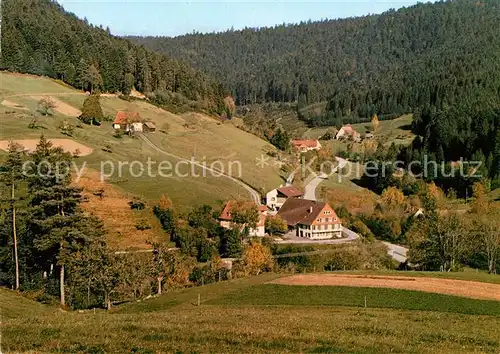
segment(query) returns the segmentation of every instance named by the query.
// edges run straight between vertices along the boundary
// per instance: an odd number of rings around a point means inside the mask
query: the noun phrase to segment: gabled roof
[[[277,191],[283,194],[287,197],[289,198],[294,197],[298,197],[303,195],[304,193],[297,188],[292,186],[287,186],[289,187],[282,187],[277,189]]]
[[[326,203],[303,199],[289,198],[283,205],[277,213],[286,221],[289,226],[293,226],[300,224],[310,225],[319,217],[321,212],[327,205]],[[337,219],[336,223],[340,222],[334,210],[331,215],[327,215],[332,218]]]
[[[135,112],[119,111],[116,115],[115,119],[113,123],[116,124],[128,124],[138,122],[142,121],[141,120],[139,113]]]
[[[350,124],[346,124],[340,129],[343,130],[345,134],[350,135],[359,135],[359,133],[355,130],[354,129]]]
[[[268,210],[267,206],[263,205],[265,206],[260,205],[258,206],[253,202],[247,201],[249,202],[245,202],[245,206],[256,206],[259,212],[259,221],[257,225],[258,226],[264,226],[266,217],[266,214]],[[233,200],[234,201],[228,201],[225,206],[220,216],[219,215],[219,220],[227,221],[231,221],[232,220],[231,211],[232,206],[237,202]]]
[[[291,144],[297,147],[316,148],[320,145],[319,144],[318,140],[292,140]]]

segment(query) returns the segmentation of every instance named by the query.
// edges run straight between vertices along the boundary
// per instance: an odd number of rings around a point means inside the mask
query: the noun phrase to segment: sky
[[[113,35],[147,35],[176,36],[195,32],[220,32],[231,28],[238,29],[246,27],[263,27],[286,23],[296,23],[309,20],[333,19],[382,13],[392,8],[397,9],[401,7],[414,5],[418,1],[404,0],[361,0],[347,1],[343,0],[297,1],[262,0],[252,1],[231,0],[219,1],[197,0],[193,1],[159,0],[57,0],[68,11],[75,13],[80,18],[86,17],[91,24],[109,27]]]

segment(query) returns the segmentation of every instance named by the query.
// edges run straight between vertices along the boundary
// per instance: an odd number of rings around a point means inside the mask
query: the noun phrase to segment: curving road
[[[409,249],[402,246],[397,245],[384,241],[381,242],[388,248],[388,252],[387,252],[392,258],[401,263],[403,263],[407,261],[407,253]]]
[[[289,239],[279,240],[275,240],[276,243],[283,244],[339,244],[351,242],[355,241],[361,237],[355,232],[344,227],[342,227],[343,234],[347,237],[336,239],[314,240],[303,238],[298,237],[292,234],[285,235]]]
[[[318,175],[311,180],[305,187],[304,199],[313,200],[317,200],[316,197],[316,192],[317,188],[321,182],[322,182],[329,177],[324,173],[320,173],[322,174]],[[335,157],[338,163],[337,167],[330,173],[334,173],[341,169],[346,165],[348,161],[344,159],[339,157]]]
[[[387,254],[400,263],[406,262],[408,249],[404,247],[383,241],[382,243],[388,248]],[[318,186],[327,176],[323,174],[316,177],[308,183],[305,187],[304,199],[316,200],[316,190]],[[351,230],[343,227],[343,231],[344,235],[347,235],[347,238],[327,240],[320,240],[314,241],[314,243],[333,244],[337,244],[349,242],[359,239],[359,235]],[[311,243],[311,240],[304,240],[298,238],[296,239],[286,240],[278,243]],[[340,157],[336,157],[338,164],[337,168],[332,173],[336,172],[339,168],[343,168],[347,163],[348,161]]]
[[[155,150],[163,154],[199,167],[204,170],[212,172],[225,177],[229,179],[243,188],[248,191],[252,199],[257,205],[261,205],[261,198],[260,193],[244,182],[236,178],[226,174],[222,171],[215,169],[210,168],[203,165],[199,163],[192,161],[171,153],[167,152],[159,147],[149,140],[146,136],[140,134],[140,138],[147,142],[145,143]]]

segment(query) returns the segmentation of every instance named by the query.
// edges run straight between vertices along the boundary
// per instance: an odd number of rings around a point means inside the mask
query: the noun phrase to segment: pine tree
[[[20,145],[14,142],[9,142],[7,162],[3,165],[4,172],[1,176],[1,181],[10,189],[11,219],[12,238],[13,244],[13,249],[15,264],[15,289],[19,290],[20,285],[18,247],[18,239],[16,221],[16,195],[15,193],[24,178],[23,171],[23,162],[24,148]]]
[[[65,268],[71,262],[72,254],[90,243],[93,237],[92,230],[87,229],[85,216],[80,208],[82,200],[81,189],[71,185],[70,167],[71,163],[71,155],[65,152],[59,147],[55,147],[42,136],[39,143],[31,157],[33,163],[29,172],[30,212],[31,216],[29,228],[33,238],[33,244],[36,250],[45,262],[41,266],[46,268],[51,265],[56,264],[59,268],[60,301],[62,306],[66,306],[65,295]]]
[[[83,104],[82,110],[82,114],[77,118],[86,124],[94,125],[100,125],[100,123],[104,118],[103,112],[99,100],[99,95],[95,94],[92,94],[86,98]]]

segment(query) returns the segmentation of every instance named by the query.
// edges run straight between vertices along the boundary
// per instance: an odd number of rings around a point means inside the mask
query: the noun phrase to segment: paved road
[[[257,205],[261,205],[261,198],[260,193],[244,182],[238,179],[226,174],[222,171],[215,169],[210,168],[196,162],[192,162],[192,161],[171,153],[167,152],[156,145],[152,142],[144,135],[139,135],[149,146],[155,150],[168,156],[172,157],[181,161],[184,161],[188,163],[193,164],[203,169],[217,174],[229,179],[235,183],[239,185],[249,192],[251,197]]]
[[[388,249],[388,253],[392,258],[401,263],[404,263],[407,259],[407,255],[408,249],[402,246],[397,245],[389,243],[390,242],[383,241],[382,243],[386,245]]]
[[[345,237],[338,239],[316,240],[312,240],[295,236],[294,237],[293,233],[285,236],[289,238],[285,240],[276,240],[276,243],[283,244],[338,244],[347,243],[355,241],[361,237],[358,234],[344,227],[343,228],[343,233]]]
[[[325,174],[323,173],[313,178],[305,187],[304,199],[313,200],[317,200],[316,196],[316,192],[317,188],[321,182],[322,182],[329,177]],[[333,173],[337,172],[339,168],[343,168],[347,163],[348,161],[342,158],[338,157],[336,157],[338,164],[335,170],[331,171]]]

